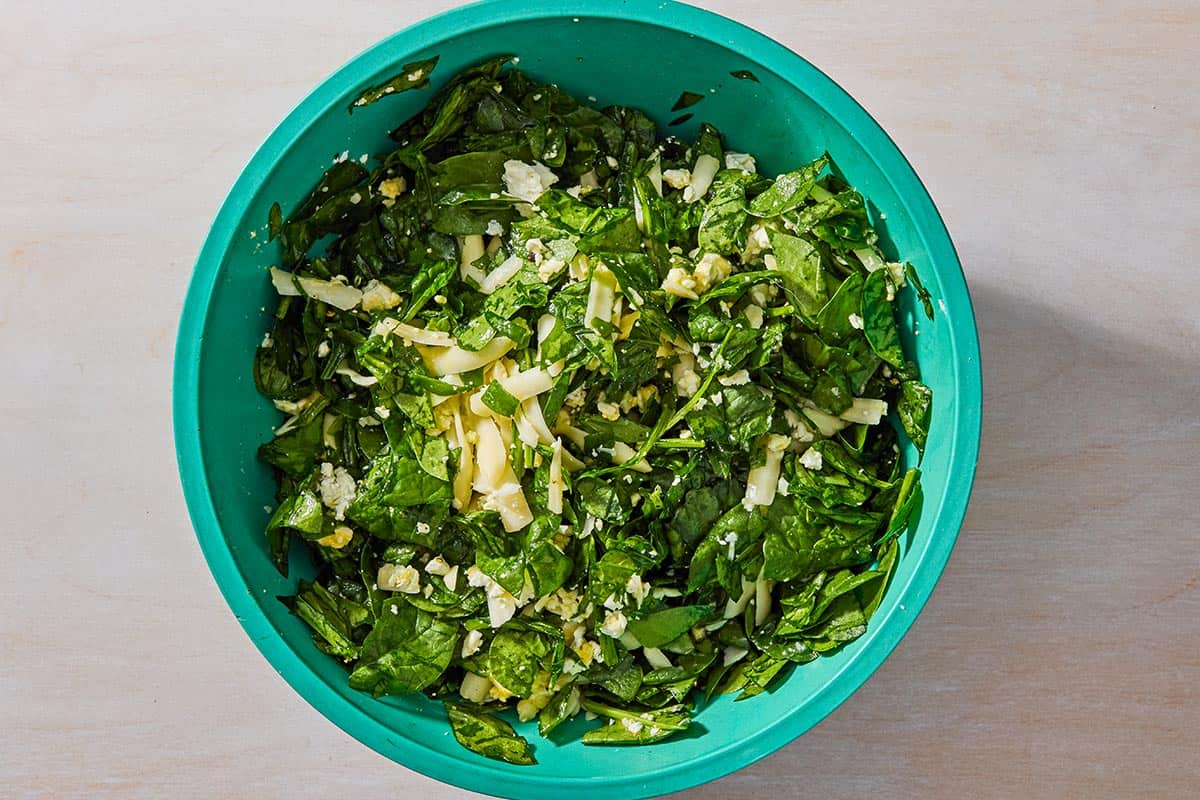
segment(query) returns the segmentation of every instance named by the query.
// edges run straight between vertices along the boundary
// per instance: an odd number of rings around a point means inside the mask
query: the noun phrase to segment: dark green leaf
[[[783,274],[785,291],[789,300],[801,313],[811,316],[817,314],[829,299],[826,290],[825,277],[819,253],[815,247],[802,238],[781,233],[770,233],[769,238],[776,257],[779,271]]]
[[[645,647],[660,647],[682,635],[711,615],[714,609],[713,605],[696,605],[675,607],[653,613],[643,618],[630,621],[626,629]]]
[[[889,298],[894,289],[890,285],[890,278],[886,269],[881,269],[868,274],[863,287],[862,306],[862,316],[865,335],[875,353],[893,366],[901,369],[905,368],[905,360],[898,333],[893,303]]]
[[[822,172],[829,164],[829,157],[825,155],[795,171],[783,174],[777,177],[770,187],[752,200],[748,208],[749,213],[759,217],[771,217],[783,214],[801,205],[811,192]]]
[[[927,440],[932,402],[932,392],[925,384],[915,380],[901,382],[899,401],[897,405],[897,414],[905,431],[919,452],[923,454]]]
[[[438,55],[434,57],[404,65],[400,74],[378,85],[365,90],[350,106],[351,111],[358,107],[367,106],[389,95],[415,89],[421,89],[429,85],[429,76],[433,71],[438,61]]]
[[[374,694],[402,694],[421,690],[435,682],[449,665],[457,644],[458,634],[456,626],[428,613],[416,609],[401,600],[385,601],[383,611],[370,634],[365,639],[357,665],[350,677],[350,686]]]
[[[532,765],[537,763],[527,740],[516,733],[512,726],[477,706],[462,703],[446,701],[445,705],[452,730],[457,741],[466,748],[485,757],[518,765]]]

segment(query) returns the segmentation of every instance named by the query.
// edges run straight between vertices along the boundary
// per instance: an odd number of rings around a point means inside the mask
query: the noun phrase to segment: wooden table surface
[[[1195,2],[886,3],[771,0],[698,2],[770,33],[824,69],[872,112],[911,160],[936,200],[958,245],[977,309],[986,386],[983,445],[973,500],[954,555],[928,607],[893,656],[860,691],[817,728],[771,758],[680,798],[1180,798],[1200,795],[1200,265],[1200,6]],[[0,495],[5,513],[0,569],[0,796],[62,798],[470,797],[394,764],[356,743],[302,702],[257,653],[219,597],[192,536],[175,471],[168,402],[174,332],[191,266],[219,202],[256,146],[302,95],[333,69],[383,35],[455,2],[82,2],[6,0],[0,47]]]

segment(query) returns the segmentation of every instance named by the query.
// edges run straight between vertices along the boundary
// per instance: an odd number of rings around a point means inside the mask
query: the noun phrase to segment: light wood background
[[[926,181],[958,244],[978,311],[986,389],[983,447],[974,498],[953,559],[925,612],[884,668],[828,720],[783,751],[723,781],[682,794],[689,800],[784,798],[1183,798],[1200,794],[1200,510],[1200,6],[1195,2],[886,3],[773,0],[710,0],[698,3],[767,31],[823,68],[880,119]],[[0,33],[0,717],[0,797],[145,798],[469,797],[389,762],[349,738],[298,699],[259,656],[220,598],[194,542],[176,479],[168,403],[174,330],[191,265],[220,200],[255,147],[303,94],[337,66],[387,33],[456,2],[84,2],[3,0]]]

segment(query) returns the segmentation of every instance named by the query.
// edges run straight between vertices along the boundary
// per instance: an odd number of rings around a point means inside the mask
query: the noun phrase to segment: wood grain
[[[1200,214],[1200,7],[1193,2],[887,3],[712,0],[701,4],[771,33],[830,73],[880,120],[923,176],[957,241],[978,312],[986,385],[983,451],[971,510],[944,578],[910,635],[868,684],[820,726],[781,752],[722,781],[677,796],[690,800],[809,796],[919,798],[1170,798],[1195,796],[1200,779],[1200,512],[1195,502],[1200,451]],[[256,653],[218,596],[195,545],[175,477],[168,402],[174,329],[192,261],[219,201],[253,149],[302,94],[337,66],[387,32],[454,3],[308,3],[10,2],[0,34],[0,187],[0,452],[0,496],[8,518],[0,577],[1,796],[24,798],[471,796],[400,768],[352,741],[297,698]]]

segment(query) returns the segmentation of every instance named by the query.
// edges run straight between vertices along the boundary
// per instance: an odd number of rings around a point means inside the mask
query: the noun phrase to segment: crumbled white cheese
[[[785,497],[790,496],[790,485],[786,478],[781,475],[777,483],[777,493]]]
[[[672,188],[682,190],[689,186],[691,182],[691,174],[690,170],[684,169],[669,169],[662,172],[662,181]]]
[[[534,605],[534,610],[538,612],[545,610],[564,619],[568,619],[576,615],[579,609],[581,598],[578,593],[564,588],[560,588],[553,593],[538,599]]]
[[[822,469],[823,465],[823,458],[820,452],[810,447],[799,457],[799,463],[807,469],[814,471],[818,471]]]
[[[798,413],[790,409],[785,409],[785,418],[791,429],[790,433],[794,442],[803,443],[814,441],[815,436],[804,422],[804,418]]]
[[[624,634],[628,620],[621,610],[612,610],[607,613],[603,622],[599,629],[600,633],[613,638],[619,638]]]
[[[641,732],[643,728],[643,723],[637,720],[626,718],[622,718],[619,722],[620,725],[630,733],[635,735]]]
[[[446,575],[450,570],[450,566],[442,556],[438,555],[431,559],[425,566],[425,571],[430,574],[440,576]]]
[[[582,407],[586,399],[586,393],[585,386],[581,385],[567,394],[564,399],[564,405],[570,408],[578,408]]]
[[[525,246],[526,252],[535,265],[542,263],[550,249],[540,238],[531,238],[526,241]]]
[[[536,161],[530,164],[515,159],[504,162],[503,181],[508,194],[531,203],[535,202],[543,193],[559,180],[550,169],[540,162]]]
[[[705,253],[699,261],[693,273],[695,278],[697,291],[701,293],[706,292],[729,276],[732,271],[732,264],[721,255],[713,253]]]
[[[483,636],[482,632],[478,630],[473,630],[468,632],[464,638],[461,650],[461,657],[466,658],[472,656],[480,650],[482,644]]]
[[[484,588],[487,598],[489,614],[489,623],[492,628],[499,628],[514,616],[517,608],[517,601],[515,597],[476,566],[472,565],[467,570],[468,585],[479,588]]]
[[[498,236],[504,233],[503,225],[498,220],[490,220],[487,225],[484,233],[489,236]]]
[[[848,321],[851,327],[855,329],[862,330],[864,327],[864,320],[860,315],[852,313],[848,316]]]
[[[621,415],[620,405],[603,401],[597,402],[597,409],[603,418],[610,421],[615,421],[619,419]]]
[[[320,474],[319,489],[323,503],[333,511],[336,520],[343,520],[346,510],[354,500],[356,495],[356,481],[345,468],[339,466],[335,468],[330,462],[323,462],[320,468]]]
[[[264,335],[259,347],[263,349],[268,349],[272,348],[274,343],[271,337],[269,332]]]
[[[756,173],[756,161],[752,155],[744,153],[730,152],[725,152],[725,165],[727,169],[736,170],[740,170],[751,173]]]
[[[753,303],[746,306],[743,312],[752,329],[761,329],[764,323],[764,313],[761,307]]]
[[[378,570],[376,583],[381,590],[411,594],[416,594],[420,592],[420,573],[410,565],[383,564]]]
[[[328,356],[331,350],[330,342],[326,340],[321,342],[318,346],[317,351],[317,358],[324,358]]]
[[[393,200],[401,195],[407,188],[405,179],[402,177],[398,177],[383,180],[379,186],[379,191],[382,196],[387,199]]]
[[[538,265],[537,273],[540,280],[544,283],[548,283],[561,272],[566,265],[564,261],[556,257],[550,257],[542,260]]]
[[[741,386],[750,383],[750,376],[747,370],[742,369],[730,374],[718,377],[718,382],[724,386]]]
[[[668,293],[688,299],[698,299],[699,295],[705,292],[729,276],[732,271],[732,264],[722,256],[714,253],[706,253],[699,260],[691,272],[681,267],[672,267],[661,284],[661,288]]]
[[[696,288],[696,280],[692,273],[680,267],[672,267],[661,284],[661,289],[670,294],[687,299],[695,300],[699,298]]]
[[[771,250],[771,246],[768,234],[764,226],[760,223],[756,223],[751,228],[747,236],[747,242],[742,254],[742,260],[747,263],[759,261],[762,255]]]
[[[671,375],[678,396],[688,398],[696,394],[702,382],[701,376],[695,372],[695,360],[690,352],[679,353],[679,359],[672,369]]]
[[[777,294],[777,289],[774,285],[768,284],[762,284],[751,288],[749,295],[752,302],[757,305],[763,307],[768,307]]]
[[[606,162],[611,169],[617,169],[619,165],[617,159],[611,156],[606,156]]]

